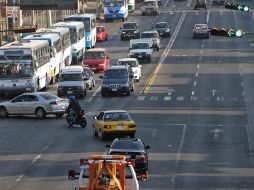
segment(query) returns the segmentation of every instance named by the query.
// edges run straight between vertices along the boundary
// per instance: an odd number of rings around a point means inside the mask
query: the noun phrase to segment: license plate
[[[117,129],[124,129],[124,126],[117,126]]]
[[[26,88],[26,91],[31,91],[33,89],[29,88]]]
[[[116,91],[118,90],[114,88],[113,90],[112,88],[112,91]]]
[[[67,91],[67,95],[68,93],[69,95],[73,93],[72,91]]]

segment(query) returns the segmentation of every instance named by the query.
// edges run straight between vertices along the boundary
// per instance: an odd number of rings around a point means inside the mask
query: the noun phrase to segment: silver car
[[[0,117],[4,118],[8,116],[9,115],[36,115],[37,118],[41,118],[41,119],[46,117],[46,115],[53,114],[57,116],[57,117],[61,117],[64,114],[67,107],[69,103],[67,99],[63,99],[53,94],[46,92],[34,92],[32,93],[24,93],[20,95],[9,101],[4,102],[0,103]]]
[[[196,38],[204,38],[209,39],[209,34],[210,32],[207,24],[195,24],[195,26],[193,28],[193,36],[194,40]]]

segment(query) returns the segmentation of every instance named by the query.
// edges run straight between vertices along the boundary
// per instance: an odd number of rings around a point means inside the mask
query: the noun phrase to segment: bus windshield
[[[0,56],[0,78],[17,77],[31,77],[33,76],[32,61],[31,56],[25,56],[21,57],[17,56]]]
[[[86,32],[89,32],[91,30],[90,27],[91,23],[90,25],[90,18],[78,17],[79,18],[75,17],[68,17],[70,18],[66,18],[65,21],[76,21],[83,22],[85,29]]]
[[[77,43],[77,35],[76,28],[69,28],[70,32],[70,34],[71,44]]]
[[[124,1],[122,0],[104,0],[104,6],[124,6]]]

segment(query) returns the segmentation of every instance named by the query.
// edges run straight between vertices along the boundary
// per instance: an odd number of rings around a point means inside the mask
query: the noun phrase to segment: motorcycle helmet
[[[69,101],[74,101],[75,100],[75,96],[70,96],[69,99]]]

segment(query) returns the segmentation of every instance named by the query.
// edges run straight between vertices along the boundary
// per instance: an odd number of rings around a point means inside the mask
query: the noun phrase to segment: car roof
[[[169,24],[166,22],[157,22],[154,24]]]
[[[127,114],[127,111],[123,110],[106,110],[102,112],[107,113],[117,113],[126,112]]]
[[[79,72],[81,73],[83,71],[83,67],[81,66],[68,66],[62,69],[62,73]]]
[[[120,58],[122,59],[118,59],[118,61],[137,61],[137,59],[135,58]]]
[[[27,92],[20,95],[35,95],[48,94],[54,95],[54,94],[47,92]]]
[[[107,50],[104,48],[95,48],[87,50],[87,52],[103,52]]]
[[[112,70],[125,69],[129,66],[126,65],[112,65],[114,66],[109,66],[111,67],[107,70]]]
[[[152,31],[146,31],[142,32],[142,34],[145,33],[159,33],[155,30],[150,30]]]

